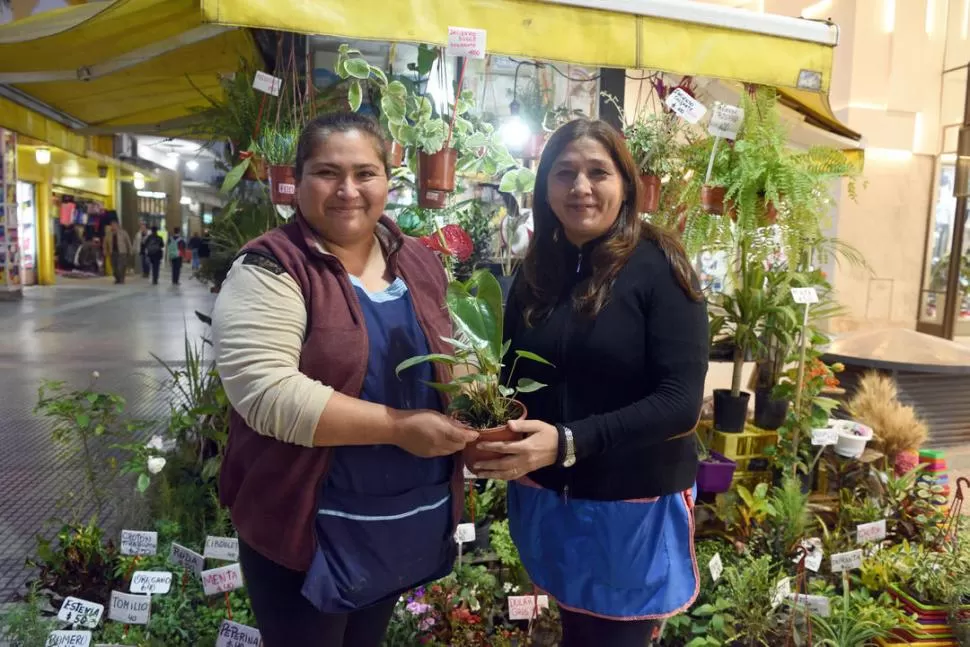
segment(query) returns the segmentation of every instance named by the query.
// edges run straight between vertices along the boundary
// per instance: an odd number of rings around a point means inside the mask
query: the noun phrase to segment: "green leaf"
[[[515,389],[510,388],[500,384],[499,389],[500,393],[505,397],[512,397],[515,393]]]
[[[705,604],[691,610],[691,615],[697,617],[710,617],[715,613],[715,609],[713,605],[709,604]]]
[[[363,58],[351,58],[346,61],[345,68],[348,74],[356,79],[365,80],[369,78],[371,73],[371,66]]]
[[[531,352],[522,350],[516,350],[515,352],[517,356],[524,359],[528,359],[548,366],[554,367],[554,364],[535,354]]]
[[[91,419],[89,415],[81,413],[77,415],[76,420],[78,427],[85,429],[90,425]]]
[[[98,401],[99,394],[95,393],[88,393],[86,397],[87,401],[92,404],[94,404]]]
[[[351,84],[348,93],[348,100],[351,110],[355,112],[359,109],[362,103],[362,88],[360,83],[358,80],[354,80]]]
[[[392,136],[398,137],[391,128],[393,126],[399,126],[406,123],[406,107],[403,101],[385,93],[381,100],[381,108],[382,112],[387,119]]]
[[[519,171],[516,177],[516,191],[519,193],[531,193],[534,188],[536,177],[535,173],[531,169],[523,167]]]
[[[228,193],[239,184],[243,176],[249,167],[250,163],[250,157],[240,162],[227,173],[221,188],[222,193]]]
[[[150,484],[150,479],[149,475],[145,473],[141,473],[137,480],[137,488],[138,492],[143,493],[146,491]]]
[[[374,76],[376,81],[382,88],[388,86],[388,80],[384,72],[380,69],[372,66],[370,69],[370,73]]]
[[[504,174],[500,182],[499,191],[506,193],[514,193],[516,190],[518,172],[519,174],[519,169],[512,169]]]
[[[460,384],[454,383],[425,382],[426,385],[440,392],[448,394],[457,394],[462,392]]]
[[[427,354],[429,355],[416,356],[408,359],[400,363],[395,370],[396,375],[400,377],[400,373],[407,369],[425,362],[439,362],[453,366],[459,362],[454,356],[443,354]]]
[[[529,393],[537,391],[547,386],[547,385],[528,378],[520,378],[517,383],[517,391],[524,393]]]

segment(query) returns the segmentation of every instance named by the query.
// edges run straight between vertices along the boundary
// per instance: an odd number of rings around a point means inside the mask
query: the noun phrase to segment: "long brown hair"
[[[653,241],[665,255],[677,282],[689,298],[698,302],[704,298],[696,286],[693,269],[679,240],[664,230],[643,220],[637,212],[638,197],[641,190],[637,167],[620,134],[609,124],[601,120],[577,119],[566,124],[556,131],[545,146],[538,168],[535,186],[533,212],[535,231],[522,268],[523,280],[519,282],[516,295],[521,301],[525,318],[529,325],[534,325],[550,314],[562,294],[569,270],[565,265],[563,246],[568,245],[560,223],[548,200],[549,176],[553,165],[570,143],[585,137],[597,141],[606,148],[623,179],[624,197],[618,218],[591,255],[592,275],[573,295],[574,309],[588,317],[596,317],[609,301],[615,279],[642,239]]]

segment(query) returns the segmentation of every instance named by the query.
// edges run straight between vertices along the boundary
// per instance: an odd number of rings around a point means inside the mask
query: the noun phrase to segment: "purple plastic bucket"
[[[696,482],[698,490],[702,492],[715,493],[725,492],[730,488],[735,470],[737,466],[735,462],[716,452],[711,451],[708,460],[699,462]]]

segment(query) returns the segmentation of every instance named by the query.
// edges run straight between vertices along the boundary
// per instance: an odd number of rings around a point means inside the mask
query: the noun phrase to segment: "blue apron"
[[[392,445],[363,445],[332,448],[330,469],[318,495],[318,512],[315,525],[318,546],[301,592],[318,609],[327,613],[349,613],[449,574],[455,558],[451,503],[452,457],[420,458]],[[399,278],[382,293],[368,293],[356,278],[351,276],[366,322],[369,342],[367,371],[360,398],[398,409],[441,409],[439,395],[426,383],[434,380],[432,365],[424,364],[407,370],[398,379],[394,370],[402,360],[429,352],[427,341],[420,327],[405,283]]]
[[[694,551],[693,493],[689,491],[651,499],[628,501],[597,501],[571,498],[566,501],[557,493],[526,480],[509,484],[508,507],[511,535],[519,551],[523,564],[534,583],[567,609],[613,620],[648,620],[665,618],[687,610],[699,592],[699,580]]]

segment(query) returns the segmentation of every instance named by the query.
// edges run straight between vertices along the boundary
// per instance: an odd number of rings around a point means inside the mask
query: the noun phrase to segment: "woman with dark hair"
[[[234,262],[212,313],[217,367],[233,410],[218,490],[239,534],[240,562],[265,646],[378,647],[400,593],[449,573],[454,559],[453,533],[462,509],[462,468],[453,455],[478,436],[441,413],[444,404],[428,382],[448,380],[441,368],[415,367],[395,377],[395,366],[414,355],[450,351],[443,340],[453,335],[443,303],[447,279],[437,257],[383,215],[388,193],[388,150],[377,122],[351,112],[320,116],[303,129],[296,158],[297,211],[293,221],[247,244]]]
[[[562,615],[563,646],[642,647],[657,637],[662,620],[689,607],[699,588],[693,545],[693,490],[697,460],[693,431],[701,406],[707,365],[708,327],[705,303],[684,250],[675,238],[641,219],[636,210],[639,185],[635,164],[618,133],[604,121],[576,120],[560,128],[547,143],[538,167],[534,198],[535,235],[510,295],[504,327],[512,348],[534,352],[556,365],[520,364],[515,378],[530,378],[549,386],[521,397],[531,418],[511,425],[526,438],[513,442],[481,444],[481,449],[506,454],[499,459],[481,462],[473,468],[478,476],[511,480],[508,498],[511,533],[534,584],[557,599]]]

